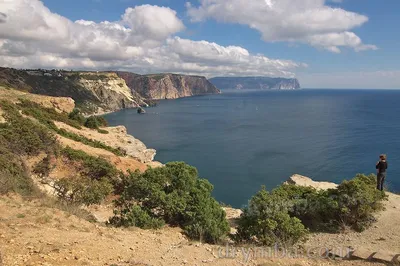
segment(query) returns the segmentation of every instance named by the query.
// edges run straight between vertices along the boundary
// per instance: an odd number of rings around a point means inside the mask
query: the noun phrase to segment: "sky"
[[[400,18],[400,0],[189,0],[71,0],[67,1],[53,0],[0,0],[0,66],[19,68],[55,68],[81,70],[124,70],[142,74],[166,72],[203,75],[209,78],[217,76],[254,76],[297,77],[303,88],[365,88],[400,89],[400,36],[399,32]]]

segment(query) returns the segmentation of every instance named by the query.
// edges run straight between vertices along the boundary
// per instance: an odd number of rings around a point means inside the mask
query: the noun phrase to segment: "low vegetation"
[[[0,195],[11,193],[17,193],[25,197],[34,198],[41,198],[45,197],[35,185],[30,176],[31,174],[25,162],[25,158],[47,154],[44,158],[32,168],[32,172],[40,177],[47,177],[52,169],[52,160],[62,156],[77,172],[71,178],[58,180],[55,184],[59,198],[63,201],[53,203],[65,210],[72,211],[78,215],[83,215],[78,206],[82,204],[88,205],[98,203],[113,192],[115,181],[119,174],[115,166],[103,159],[90,156],[83,152],[67,148],[62,149],[57,141],[52,129],[54,124],[51,119],[64,120],[65,116],[49,109],[43,109],[26,101],[24,110],[35,117],[40,123],[22,116],[19,111],[21,107],[6,101],[0,101],[0,107],[7,122],[0,124]]]
[[[345,181],[335,189],[317,191],[315,188],[292,185],[283,185],[268,193],[264,188],[251,199],[249,205],[244,209],[244,213],[239,220],[238,234],[234,238],[239,242],[253,242],[265,245],[271,245],[275,243],[282,245],[291,245],[306,238],[308,231],[320,231],[337,232],[344,228],[349,227],[357,231],[362,231],[369,227],[375,220],[374,213],[383,209],[383,202],[387,197],[384,192],[376,190],[375,185],[376,176],[372,175],[368,176],[358,174],[355,178],[349,181]]]
[[[277,195],[269,192],[262,188],[250,201],[248,207],[244,209],[244,212],[238,222],[238,234],[235,236],[236,240],[243,242],[250,242],[254,241],[260,244],[270,246],[274,245],[276,243],[286,246],[290,246],[301,240],[305,240],[308,231],[298,218],[290,216],[285,202]]]
[[[60,153],[71,162],[79,162],[81,166],[79,166],[81,175],[91,177],[89,178],[99,180],[105,178],[112,180],[118,175],[118,171],[117,171],[116,167],[106,160],[102,158],[91,156],[82,151],[73,149],[69,147],[65,147]]]
[[[67,178],[63,178],[55,182],[55,186],[57,195],[62,201],[74,204],[83,204],[88,206],[94,204],[99,204],[113,191],[113,187],[109,180],[105,178],[98,179],[92,179],[86,176],[74,176]]]
[[[37,103],[24,99],[20,99],[20,103],[18,104],[19,108],[23,111],[24,114],[35,118],[40,122],[54,129],[56,128],[53,121],[57,121],[62,122],[77,129],[81,129],[81,124],[76,120],[70,119],[67,113],[58,113],[55,109],[51,108],[47,108],[42,106]]]
[[[87,119],[82,115],[78,109],[74,109],[70,114],[57,112],[51,108],[46,108],[36,103],[24,99],[20,99],[20,102],[17,107],[22,110],[23,114],[30,116],[36,119],[41,123],[58,134],[69,139],[76,141],[95,148],[100,148],[111,152],[118,156],[126,156],[126,151],[120,148],[114,148],[99,141],[90,139],[80,135],[67,131],[64,129],[59,129],[54,123],[55,120],[66,124],[78,129],[81,129],[83,125],[92,128],[97,129],[103,134],[107,134],[105,130],[99,129],[100,126],[107,126],[107,121],[102,117],[92,116]]]
[[[29,176],[28,170],[23,159],[24,156],[36,156],[43,152],[48,154],[57,155],[59,150],[59,146],[54,135],[50,133],[48,129],[26,118],[22,117],[15,106],[9,102],[5,101],[0,101],[0,106],[4,113],[4,116],[7,122],[0,125],[0,193],[3,194],[10,192],[15,192],[25,196],[31,196],[38,192]]]
[[[165,167],[148,170],[142,174],[136,172],[124,177],[120,186],[121,190],[121,196],[116,202],[115,216],[110,221],[111,224],[118,226],[136,226],[144,228],[158,228],[165,223],[177,226],[181,226],[190,238],[211,243],[217,242],[228,233],[229,227],[224,212],[219,204],[211,195],[213,187],[208,181],[200,178],[199,179],[197,169],[181,162],[175,162],[173,163],[168,163]]]
[[[64,129],[57,129],[56,132],[60,135],[67,138],[84,144],[92,147],[97,148],[103,149],[111,152],[118,156],[126,156],[126,151],[120,148],[114,148],[105,144],[102,142],[95,140],[90,139],[80,135],[67,131]]]
[[[85,122],[85,127],[93,129],[100,129],[98,128],[108,126],[108,124],[106,120],[102,117],[98,116],[90,116]]]
[[[86,121],[86,119],[79,109],[75,108],[68,116],[68,117],[70,120],[74,120],[75,121],[81,125],[84,125]]]
[[[63,201],[75,204],[85,204],[83,205],[99,204],[109,195],[114,191],[114,187],[118,181],[119,173],[114,165],[103,159],[89,155],[82,151],[75,150],[68,147],[61,151],[62,156],[67,160],[69,164],[74,164],[78,171],[67,178],[63,178],[55,182],[55,187],[58,197]]]
[[[0,195],[8,193],[18,193],[26,197],[38,197],[42,195],[32,180],[24,159],[35,156],[46,155],[31,171],[40,177],[47,177],[52,170],[52,164],[58,160],[62,160],[73,169],[71,176],[55,181],[55,188],[60,200],[56,203],[63,208],[74,210],[80,215],[78,206],[85,205],[98,204],[112,194],[116,195],[114,216],[108,222],[115,226],[135,226],[147,229],[161,227],[165,224],[180,226],[191,239],[212,243],[218,242],[227,236],[229,228],[225,213],[221,206],[212,196],[213,187],[207,180],[199,178],[197,169],[182,162],[167,163],[165,167],[150,169],[143,173],[133,172],[122,174],[108,161],[68,147],[62,149],[56,139],[55,133],[91,146],[106,149],[118,154],[124,152],[55,127],[54,121],[61,121],[77,128],[84,126],[102,126],[106,123],[100,118],[94,117],[86,119],[77,111],[67,114],[61,114],[25,100],[17,106],[7,101],[0,101],[0,107],[7,123],[0,123]],[[284,184],[268,193],[264,187],[252,197],[238,221],[238,233],[232,238],[239,243],[253,243],[261,245],[272,245],[277,243],[283,246],[289,246],[305,240],[310,231],[338,232],[344,228],[351,228],[357,231],[363,231],[375,221],[374,214],[383,208],[383,202],[387,197],[384,192],[376,190],[375,185],[376,176],[358,174],[354,179],[342,182],[336,189],[323,190]],[[24,117],[19,110],[37,120]]]

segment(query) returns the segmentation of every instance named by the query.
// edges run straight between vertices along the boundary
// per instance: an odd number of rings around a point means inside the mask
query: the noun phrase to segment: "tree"
[[[201,240],[212,243],[216,242],[228,233],[229,229],[228,223],[225,218],[226,214],[221,207],[211,195],[213,187],[207,180],[199,179],[197,169],[182,162],[168,163],[165,167],[150,169],[142,174],[135,172],[123,178],[122,185],[123,189],[120,199],[116,201],[116,205],[115,216],[109,221],[118,226],[142,226],[140,220],[132,219],[134,213],[138,212],[138,206],[153,219],[162,220],[171,225],[181,226],[190,238]]]
[[[308,231],[298,218],[289,216],[287,204],[282,204],[281,197],[275,194],[270,193],[263,187],[250,201],[248,207],[245,208],[243,213],[238,222],[238,232],[236,238],[237,241],[242,242],[255,242],[259,244],[271,246],[275,244],[278,244],[282,246],[290,246],[302,240],[305,240]]]

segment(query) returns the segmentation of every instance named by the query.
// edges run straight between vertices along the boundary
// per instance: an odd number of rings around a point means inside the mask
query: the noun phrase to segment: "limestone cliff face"
[[[296,174],[292,176],[283,184],[290,184],[298,186],[311,187],[320,190],[334,189],[338,187],[338,185],[334,183],[330,182],[321,182],[315,181],[308,177],[297,174]]]
[[[214,85],[220,89],[249,89],[272,90],[291,90],[300,89],[300,84],[298,80],[293,78],[281,78],[259,77],[218,77],[210,79],[210,80]]]
[[[17,89],[37,94],[60,97],[71,97],[79,107],[83,108],[85,113],[98,113],[114,111],[127,108],[142,106],[147,106],[142,97],[127,86],[124,80],[119,77],[116,73],[104,72],[79,72],[39,70],[19,70],[7,68],[0,68],[0,85]]]
[[[173,99],[198,95],[220,93],[220,91],[204,77],[196,76],[190,76],[171,74],[147,75],[141,75],[125,72],[85,72],[54,70],[20,70],[8,68],[0,68],[0,85],[6,87],[42,95],[61,97],[71,97],[79,108],[86,113],[102,113],[115,111],[126,108],[132,108],[142,106],[148,106],[148,102],[152,100],[169,99]]]
[[[0,99],[7,100],[11,102],[16,103],[20,101],[20,99],[26,99],[37,103],[47,108],[52,108],[56,110],[56,111],[60,113],[64,112],[68,113],[72,112],[75,107],[75,103],[73,99],[68,97],[55,97],[47,96],[32,94],[8,88],[7,90],[4,86],[0,86]]]
[[[84,73],[78,81],[80,85],[90,92],[96,97],[97,101],[101,103],[100,107],[105,111],[111,111],[142,106],[147,106],[143,98],[135,92],[130,89],[122,78],[118,77],[116,73],[103,73],[101,78],[96,78],[96,74],[93,74],[94,78],[92,79],[90,74]]]
[[[138,93],[143,97],[147,99],[157,100],[166,99],[172,99],[208,94],[217,94],[221,92],[204,77],[198,76],[194,76],[171,74],[141,75],[125,72],[118,72],[118,75],[125,80],[130,89]]]

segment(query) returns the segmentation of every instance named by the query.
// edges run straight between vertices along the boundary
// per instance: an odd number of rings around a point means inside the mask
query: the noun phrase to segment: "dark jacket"
[[[388,164],[386,160],[380,160],[376,165],[376,169],[378,169],[378,172],[381,173],[385,173],[387,168],[388,168]]]

